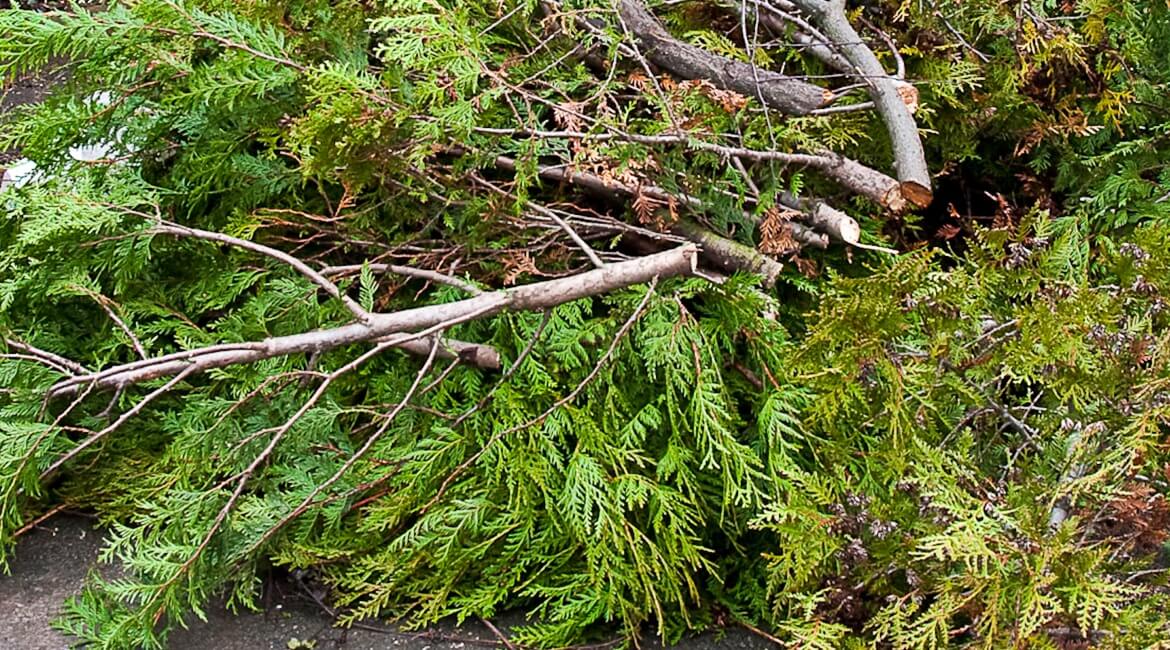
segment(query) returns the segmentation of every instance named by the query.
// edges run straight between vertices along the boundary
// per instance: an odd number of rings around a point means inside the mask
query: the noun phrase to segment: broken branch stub
[[[804,198],[799,198],[787,192],[780,194],[779,202],[784,206],[802,212],[808,225],[817,231],[827,234],[835,240],[850,244],[856,244],[860,239],[861,230],[857,221],[843,212],[821,201]]]

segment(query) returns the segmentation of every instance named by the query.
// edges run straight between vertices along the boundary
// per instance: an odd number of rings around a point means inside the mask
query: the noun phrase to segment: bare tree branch
[[[832,92],[812,84],[773,71],[761,70],[750,64],[732,60],[682,42],[672,37],[644,5],[635,0],[619,0],[619,14],[624,22],[644,46],[646,55],[652,62],[678,76],[687,79],[704,79],[723,89],[731,90],[745,96],[758,98],[769,107],[791,115],[805,115],[832,100]]]
[[[457,359],[486,370],[498,370],[501,366],[500,354],[496,349],[487,345],[467,342],[446,338],[440,339],[437,356],[442,359]],[[416,339],[394,344],[396,348],[421,356],[429,354],[435,337]],[[379,343],[387,339],[378,339]]]
[[[460,289],[472,295],[479,295],[484,292],[470,283],[453,276],[436,271],[392,264],[372,263],[367,265],[372,273],[391,273],[455,287]],[[361,272],[363,265],[343,265],[325,267],[319,272],[323,276],[346,275]]]
[[[341,292],[335,284],[297,258],[282,251],[250,241],[220,233],[191,228],[167,222],[160,222],[147,233],[162,234],[180,237],[187,237],[226,244],[262,254],[288,264],[327,292],[330,296],[341,300],[359,321],[367,322],[371,315],[353,300]],[[134,212],[142,216],[153,218],[149,215]]]
[[[674,230],[701,245],[703,256],[718,268],[726,272],[741,270],[762,275],[768,287],[774,285],[783,269],[782,264],[754,248],[718,235],[686,219],[682,219],[674,225]]]
[[[871,199],[894,213],[903,212],[908,207],[898,180],[854,160],[830,151],[823,151],[812,154],[771,151],[727,146],[701,141],[684,134],[643,135],[619,133],[592,133],[568,131],[533,131],[506,129],[477,128],[477,132],[504,135],[576,139],[600,141],[617,139],[642,144],[680,144],[692,149],[711,152],[727,158],[764,162],[772,161],[812,167],[854,193]],[[563,168],[546,167],[541,170],[541,176],[553,180],[562,180]],[[513,170],[514,164],[510,158],[500,157],[496,165]],[[601,182],[602,188],[608,185]]]
[[[758,18],[761,24],[777,35],[782,34],[796,43],[801,49],[839,72],[852,75],[855,69],[851,63],[832,47],[830,40],[799,16],[776,7],[769,3],[758,0],[730,0],[730,4],[741,18]],[[786,24],[792,25],[794,29],[786,29]]]
[[[658,254],[607,265],[603,268],[563,278],[491,292],[457,302],[421,307],[388,313],[372,313],[367,323],[353,323],[329,329],[271,338],[261,341],[210,346],[130,363],[64,380],[50,389],[48,396],[54,398],[73,394],[89,385],[102,389],[137,383],[180,373],[192,374],[231,365],[250,363],[273,357],[302,353],[322,352],[346,345],[370,341],[398,333],[416,331],[494,315],[507,310],[544,310],[560,304],[646,282],[654,278],[695,274],[698,249],[692,245],[684,245]]]
[[[89,370],[82,365],[71,360],[51,352],[46,351],[31,345],[6,337],[3,342],[9,349],[18,350],[24,353],[31,360],[37,361],[63,374],[72,375],[81,375],[89,373]]]
[[[917,207],[928,206],[932,199],[931,179],[915,120],[900,90],[905,84],[888,75],[872,51],[848,21],[844,0],[791,0],[794,4],[814,18],[836,47],[861,73],[858,80],[867,84],[871,98],[887,129],[894,154],[894,164],[900,184],[900,194]]]
[[[851,244],[858,244],[860,237],[860,227],[856,220],[843,212],[832,207],[823,202],[804,198],[799,198],[787,192],[783,192],[779,199],[780,203],[790,208],[801,211],[807,216],[809,225],[816,230],[827,234],[835,240]]]

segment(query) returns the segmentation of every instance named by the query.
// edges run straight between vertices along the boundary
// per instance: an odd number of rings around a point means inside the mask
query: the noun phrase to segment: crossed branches
[[[808,158],[825,158],[818,167],[852,190],[865,195],[878,195],[880,204],[894,211],[902,211],[909,205],[925,208],[932,200],[930,176],[916,124],[908,104],[916,100],[916,96],[906,96],[905,86],[889,75],[846,18],[844,0],[793,0],[791,5],[810,16],[819,25],[820,47],[828,51],[836,64],[848,63],[847,73],[866,87],[887,129],[894,155],[898,181],[880,192],[874,184],[875,171],[858,164],[850,164],[831,152],[822,152]],[[682,42],[672,37],[642,3],[635,0],[620,0],[619,11],[622,21],[636,36],[650,61],[685,79],[703,79],[718,87],[757,99],[766,106],[789,115],[809,115],[834,99],[834,93],[794,77],[759,69],[751,64],[732,60]]]

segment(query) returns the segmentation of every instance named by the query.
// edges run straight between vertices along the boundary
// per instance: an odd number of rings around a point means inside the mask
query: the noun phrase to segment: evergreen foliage
[[[622,51],[632,41],[606,2],[135,0],[89,12],[0,11],[0,73],[7,77],[68,64],[70,81],[46,101],[1,117],[0,148],[18,148],[43,170],[39,182],[0,193],[0,467],[0,559],[10,556],[22,526],[60,502],[97,512],[110,533],[103,558],[127,568],[114,580],[93,575],[59,625],[94,648],[156,647],[222,592],[238,607],[256,607],[261,575],[275,567],[305,570],[328,585],[345,623],[380,615],[419,625],[521,610],[529,616],[514,643],[557,648],[609,634],[660,633],[665,639],[738,621],[800,648],[1057,648],[1078,640],[1103,648],[1154,648],[1169,637],[1166,574],[1170,333],[1170,170],[1164,161],[1170,118],[1170,7],[1159,1],[876,3],[848,14],[889,34],[918,89],[928,157],[942,179],[975,178],[996,193],[991,215],[886,217],[880,205],[845,194],[816,170],[763,160],[744,175],[712,146],[787,152],[831,150],[881,169],[891,159],[881,122],[869,112],[783,117],[734,92],[660,74]],[[571,208],[613,228],[588,240],[610,262],[630,236],[665,236],[687,206],[642,193],[648,186],[695,199],[703,224],[746,245],[776,245],[769,223],[783,191],[832,198],[862,217],[863,241],[908,249],[899,255],[840,247],[795,254],[774,288],[743,272],[718,285],[700,277],[672,277],[535,312],[509,312],[447,326],[443,336],[498,349],[502,368],[357,344],[48,398],[63,377],[164,355],[337,327],[354,319],[350,309],[289,265],[238,246],[159,233],[160,220],[260,243],[322,267],[354,266],[336,281],[362,310],[384,312],[463,300],[466,288],[375,271],[375,263],[436,269],[483,290],[579,273],[590,264],[543,212]],[[691,1],[654,7],[679,39],[740,61],[828,76],[824,63],[782,40],[744,39],[732,3]],[[548,182],[541,169],[562,164],[638,190],[628,203]],[[114,142],[114,154],[95,164],[70,158],[70,146]]]

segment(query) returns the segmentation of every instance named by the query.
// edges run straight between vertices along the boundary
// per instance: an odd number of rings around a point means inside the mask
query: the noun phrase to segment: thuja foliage
[[[9,77],[67,61],[70,81],[48,100],[5,117],[3,140],[42,167],[40,181],[0,195],[0,324],[7,352],[0,362],[0,545],[10,554],[22,526],[57,503],[95,510],[109,529],[105,558],[126,568],[116,579],[93,576],[60,625],[94,647],[154,647],[223,592],[235,606],[256,607],[261,576],[274,566],[305,570],[328,585],[345,622],[382,615],[418,624],[523,611],[516,643],[559,647],[610,633],[660,632],[669,639],[734,620],[804,648],[1058,647],[1075,641],[1116,648],[1152,647],[1167,638],[1165,579],[1157,564],[1170,516],[1165,500],[1170,242],[1166,170],[1168,8],[1161,2],[883,4],[850,13],[887,31],[916,81],[933,164],[953,175],[960,165],[1003,184],[996,219],[959,218],[964,252],[925,248],[898,256],[830,253],[800,260],[773,290],[751,277],[673,279],[561,305],[544,313],[512,313],[453,326],[446,336],[491,345],[503,355],[503,372],[355,345],[101,391],[46,399],[46,391],[78,364],[90,370],[219,343],[241,343],[344,324],[352,315],[287,265],[232,246],[155,234],[158,218],[276,246],[317,266],[356,265],[342,287],[366,309],[384,311],[462,299],[461,289],[374,274],[370,263],[403,261],[452,272],[486,289],[580,271],[576,248],[525,217],[530,200],[570,203],[600,216],[627,211],[647,230],[673,217],[674,206],[614,206],[541,181],[536,165],[563,162],[630,184],[646,181],[701,198],[713,226],[749,244],[759,238],[748,212],[764,213],[779,190],[835,192],[812,172],[762,165],[753,202],[741,174],[714,153],[625,141],[518,137],[500,132],[534,130],[735,133],[744,146],[782,150],[833,149],[877,166],[888,160],[880,124],[867,113],[783,119],[711,86],[655,77],[620,50],[629,41],[602,1],[562,7],[598,19],[591,31],[536,2],[247,2],[139,0],[87,13],[0,12],[0,69]],[[825,72],[783,40],[743,42],[735,13],[711,1],[660,8],[673,34],[736,59]],[[117,153],[98,165],[71,160],[69,146],[112,141]],[[869,239],[883,235],[877,207],[855,200]],[[898,243],[916,238],[914,218],[885,234]],[[502,193],[498,155],[518,161]],[[14,343],[57,354],[45,365]],[[317,395],[322,376],[345,369],[339,376]],[[613,62],[599,75],[587,57]]]

